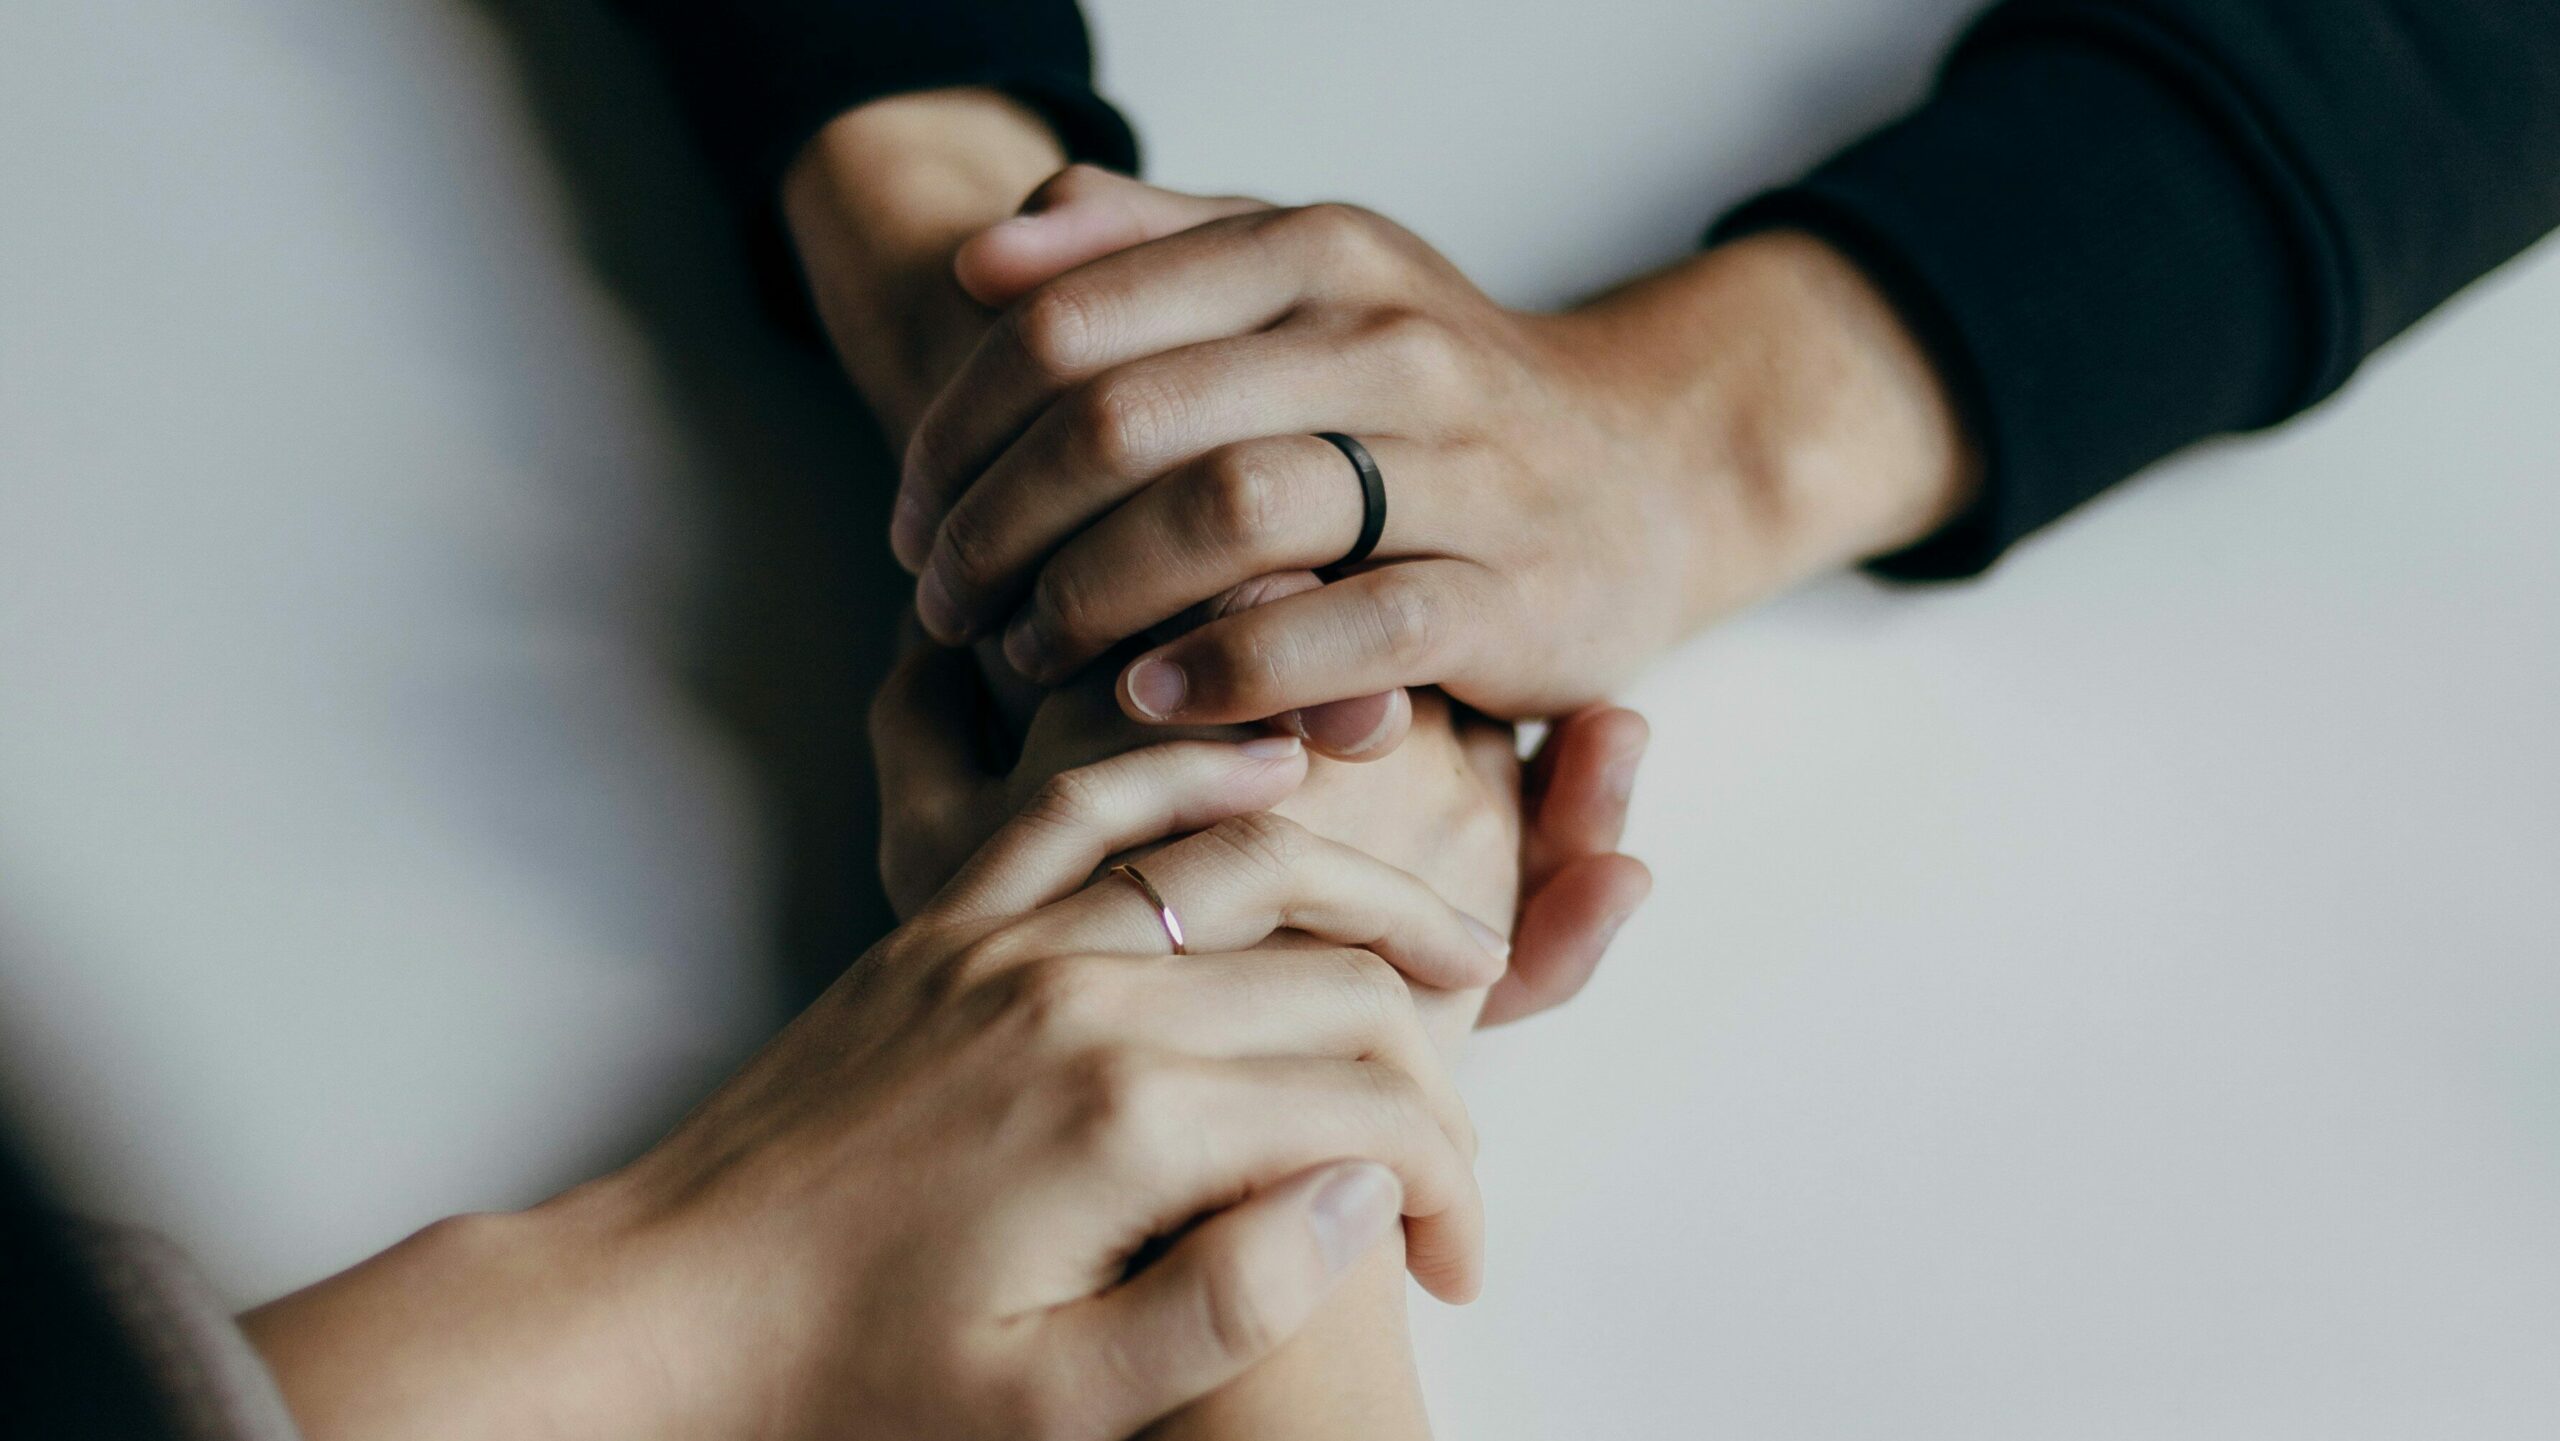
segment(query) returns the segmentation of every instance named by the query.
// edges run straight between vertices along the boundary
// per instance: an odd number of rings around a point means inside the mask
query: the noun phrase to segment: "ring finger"
[[[1364,436],[1398,431],[1423,408],[1394,345],[1380,343],[1370,330],[1309,320],[1254,335],[1214,341],[1140,359],[1103,374],[1061,397],[955,499],[940,520],[916,594],[917,613],[928,632],[949,645],[986,633],[1018,603],[1036,567],[1059,546],[1149,482],[1219,446],[1255,437],[1334,429]]]
[[[1420,879],[1351,847],[1315,835],[1286,818],[1259,812],[1226,820],[1154,852],[1137,864],[1146,887],[1114,872],[1026,919],[1024,939],[1045,952],[1159,954],[1178,947],[1201,952],[1249,950],[1280,930],[1298,930],[1332,944],[1372,950],[1421,985],[1456,990],[1490,985],[1504,970],[1507,951],[1499,934],[1453,908]]]
[[[1366,512],[1359,475],[1340,449],[1314,434],[1290,434],[1228,444],[1177,467],[1098,520],[1049,558],[1005,635],[1005,655],[1017,671],[1036,681],[1053,684],[1121,641],[1260,575],[1330,566],[1352,551]],[[1389,558],[1428,554],[1455,539],[1444,505],[1447,496],[1467,493],[1464,452],[1403,439],[1362,437],[1384,478],[1389,499],[1376,555]]]

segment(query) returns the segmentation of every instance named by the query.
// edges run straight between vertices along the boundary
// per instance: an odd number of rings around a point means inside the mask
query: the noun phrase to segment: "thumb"
[[[1153,186],[1124,175],[1079,163],[1060,172],[1033,192],[1018,214],[979,233],[961,246],[954,259],[955,279],[970,296],[989,308],[1002,309],[1029,291],[1067,271],[1116,252],[1215,220],[1269,207],[1263,202],[1235,197],[1199,197]]]
[[[1392,1171],[1371,1161],[1333,1163],[1267,1188],[1198,1225],[1158,1261],[1115,1290],[1071,1308],[1059,1319],[1067,1328],[1070,1374],[1107,1379],[1122,1390],[1103,1403],[1114,1419],[1113,1435],[1127,1434],[1224,1386],[1284,1344],[1308,1322],[1348,1269],[1398,1227],[1402,1190]]]
[[[1479,1029],[1503,1025],[1563,1004],[1580,992],[1596,970],[1620,926],[1640,907],[1651,889],[1650,872],[1633,857],[1612,853],[1579,857],[1561,867],[1524,899],[1515,927],[1510,967],[1489,993],[1478,1020]]]

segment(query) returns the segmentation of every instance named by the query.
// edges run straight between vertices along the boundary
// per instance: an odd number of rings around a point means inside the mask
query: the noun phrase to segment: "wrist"
[[[1060,141],[1035,112],[994,89],[957,89],[893,96],[858,107],[833,120],[804,147],[783,178],[782,212],[816,309],[849,375],[899,441],[985,325],[986,314],[960,290],[951,273],[951,257],[966,238],[1013,213],[1036,185],[1067,163]]]
[[[604,1190],[588,1186],[528,1212],[466,1215],[442,1220],[349,1270],[245,1314],[240,1323],[269,1366],[303,1434],[315,1441],[396,1441],[454,1434],[638,1438],[687,1435],[681,1422],[704,1414],[705,1398],[682,1387],[660,1351],[667,1339],[647,1295],[648,1267],[633,1264],[644,1237],[623,1221]]]
[[[1636,425],[1659,444],[1679,500],[1671,509],[1683,538],[1683,619],[1692,628],[1819,573],[1893,552],[1924,538],[1960,514],[1979,488],[1979,465],[1952,398],[1928,354],[1872,280],[1841,253],[1809,234],[1772,230],[1731,241],[1599,299],[1575,314],[1636,336],[1616,343],[1643,371],[1624,387],[1642,413]]]

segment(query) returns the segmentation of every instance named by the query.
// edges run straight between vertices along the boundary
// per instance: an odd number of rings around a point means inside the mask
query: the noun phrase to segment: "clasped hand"
[[[1216,620],[1133,659],[1121,672],[1120,699],[1134,719],[1192,724],[1253,721],[1410,685],[1437,684],[1468,705],[1508,718],[1558,714],[1601,697],[1680,631],[1693,522],[1673,457],[1632,414],[1653,392],[1621,355],[1627,332],[1591,310],[1553,317],[1504,310],[1409,232],[1367,211],[1333,204],[1290,209],[1178,196],[1098,171],[1070,170],[1035,197],[1034,211],[974,239],[959,255],[961,282],[1004,313],[924,416],[908,448],[891,534],[900,561],[919,572],[919,617],[946,644],[997,634],[1013,667],[1044,684],[1064,679],[1112,648],[1260,576],[1327,566],[1350,550],[1363,519],[1356,478],[1342,453],[1313,433],[1341,430],[1361,438],[1385,475],[1390,507],[1374,559],[1333,583]],[[1367,756],[1393,745],[1403,717],[1362,713],[1383,729],[1327,748]],[[1148,238],[1024,288],[1116,227],[1101,244]]]

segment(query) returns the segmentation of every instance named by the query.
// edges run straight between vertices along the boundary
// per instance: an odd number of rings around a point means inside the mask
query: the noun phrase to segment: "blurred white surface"
[[[2542,1437],[2560,1430],[2560,514],[2560,262],[2547,250],[2480,287],[2284,437],[2216,448],[2117,493],[1964,589],[1899,593],[1846,577],[1767,608],[1687,649],[1636,695],[1657,729],[1635,840],[1661,887],[1582,1002],[1484,1044],[1470,1069],[1496,1237],[1488,1298],[1420,1322],[1436,1414],[1450,1437]],[[824,373],[762,329],[702,180],[632,48],[579,0],[142,0],[0,7],[0,1067],[16,1112],[87,1203],[168,1228],[245,1301],[314,1277],[450,1209],[519,1203],[630,1148],[764,1032],[794,988],[795,911],[859,854],[809,858],[807,709],[852,713],[824,639],[841,620],[806,535],[875,460]],[[1100,0],[1106,72],[1171,184],[1363,200],[1404,218],[1508,299],[1551,302],[1678,252],[1719,208],[1903,104],[1965,5],[1878,0],[1239,6]]]

